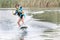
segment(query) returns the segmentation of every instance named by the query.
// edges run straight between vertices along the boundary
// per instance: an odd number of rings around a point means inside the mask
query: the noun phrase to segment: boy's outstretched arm
[[[15,13],[12,14],[15,15],[18,13],[16,9]]]

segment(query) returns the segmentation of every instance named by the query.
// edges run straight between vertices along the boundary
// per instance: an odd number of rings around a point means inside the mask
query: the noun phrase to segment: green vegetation
[[[54,23],[59,24],[60,22],[60,12],[55,11],[57,12],[54,11],[50,12],[45,11],[47,12],[40,14],[33,14],[33,18],[40,19],[40,21],[45,21]]]
[[[0,0],[0,8],[12,8],[16,5],[14,4],[20,3],[16,0]]]
[[[10,7],[14,7],[14,5],[18,3],[25,7],[28,7],[33,8],[31,7],[35,8],[33,7],[41,8],[45,8],[50,7],[48,8],[55,7],[60,7],[60,0],[0,0],[0,9],[1,7],[5,8]]]

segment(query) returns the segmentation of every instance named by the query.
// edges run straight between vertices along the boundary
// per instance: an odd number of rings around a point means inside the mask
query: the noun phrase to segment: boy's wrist
[[[13,13],[13,15],[16,15],[16,13]]]

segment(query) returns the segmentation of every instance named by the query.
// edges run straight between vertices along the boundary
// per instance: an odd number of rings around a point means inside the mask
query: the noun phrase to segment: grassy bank
[[[60,0],[0,0],[0,8],[10,8],[15,7],[15,4],[20,4],[24,7],[29,7],[29,8],[33,7],[42,8],[46,8],[50,7],[48,8],[56,7],[60,7]]]
[[[59,24],[60,22],[60,12],[54,12],[56,11],[52,12],[48,12],[46,11],[45,13],[39,14],[33,14],[33,18],[40,19],[40,21],[45,21],[54,23]]]
[[[54,9],[54,7],[50,8],[41,8],[31,7],[33,8],[28,8],[32,11],[39,11],[50,10],[60,10],[60,8],[59,7],[55,7]]]

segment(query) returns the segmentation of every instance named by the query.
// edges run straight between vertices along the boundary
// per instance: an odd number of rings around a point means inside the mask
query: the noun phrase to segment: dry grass
[[[15,4],[18,3],[25,7],[31,7],[29,8],[34,7],[41,8],[45,8],[50,7],[48,8],[55,7],[60,7],[60,0],[0,0],[0,7],[14,7]]]

